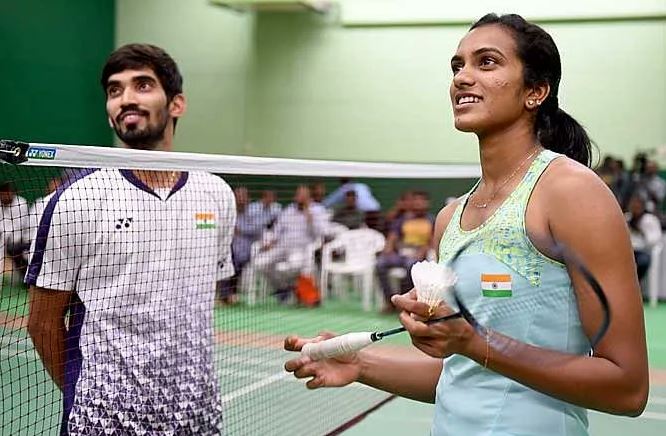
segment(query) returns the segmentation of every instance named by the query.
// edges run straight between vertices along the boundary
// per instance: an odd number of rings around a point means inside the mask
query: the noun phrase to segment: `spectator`
[[[345,193],[345,201],[344,205],[340,206],[335,210],[332,221],[343,225],[350,229],[359,229],[364,223],[364,215],[357,207],[356,191],[350,190]]]
[[[5,253],[11,259],[13,267],[12,276],[12,283],[21,283],[26,272],[28,264],[25,254],[29,247],[29,240],[24,240],[24,235],[29,234],[30,224],[29,206],[26,200],[17,194],[14,185],[10,182],[5,182],[0,184],[0,217],[2,221],[2,229],[1,233],[4,240]],[[4,265],[0,265],[1,269],[0,273],[4,272]]]
[[[300,274],[304,273],[311,255],[309,246],[322,238],[326,224],[326,214],[324,208],[320,205],[313,203],[307,186],[301,185],[296,190],[293,203],[283,210],[277,220],[273,229],[273,238],[264,245],[255,265],[257,269],[265,275],[274,289],[279,302],[285,302],[293,292],[296,280]]]
[[[648,160],[645,165],[645,170],[641,184],[647,195],[647,210],[658,215],[662,210],[664,198],[666,197],[666,183],[659,174],[659,169],[657,163],[651,160]]]
[[[259,226],[262,229],[271,228],[281,213],[282,207],[276,200],[276,193],[272,190],[263,190],[260,201],[252,202],[248,207],[248,214],[251,218],[252,222]]]
[[[237,187],[234,191],[236,205],[237,217],[234,236],[232,243],[232,257],[235,273],[233,276],[223,281],[218,293],[221,304],[234,304],[237,300],[237,291],[238,281],[241,276],[243,269],[250,260],[252,244],[260,238],[263,231],[262,224],[252,217],[248,211],[249,196],[247,188],[243,187]]]
[[[404,293],[413,287],[410,271],[413,264],[426,258],[431,245],[431,241],[433,230],[433,218],[429,213],[429,195],[425,192],[419,191],[413,193],[412,202],[412,213],[396,221],[388,236],[384,251],[379,257],[377,264],[377,272],[385,299],[385,306],[382,312],[390,312],[394,310],[390,300],[395,293]],[[392,268],[404,268],[406,273],[399,290],[390,289],[389,272]]]
[[[392,208],[385,214],[385,234],[388,234],[391,230],[396,222],[402,219],[409,214],[411,214],[412,205],[413,191],[405,191],[399,197]]]
[[[660,242],[662,235],[661,225],[658,218],[654,215],[646,210],[646,202],[643,196],[639,193],[635,193],[630,200],[627,215],[631,240],[637,267],[637,272],[639,280],[644,279],[651,262],[651,251],[654,246]]]
[[[310,186],[312,199],[313,202],[321,204],[324,200],[326,192],[326,188],[324,184],[325,183],[317,182],[319,183],[315,183]]]
[[[326,208],[333,208],[334,206],[343,202],[347,191],[352,190],[356,191],[357,205],[358,209],[365,213],[370,212],[376,212],[381,209],[380,205],[373,195],[368,185],[361,183],[353,182],[348,178],[341,178],[340,180],[341,186],[323,200],[322,203]]]

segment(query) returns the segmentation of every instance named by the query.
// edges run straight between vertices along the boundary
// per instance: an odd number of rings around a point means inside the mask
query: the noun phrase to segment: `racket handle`
[[[346,354],[352,353],[360,350],[373,342],[373,332],[356,332],[346,334],[316,343],[307,343],[302,347],[301,354],[308,357],[313,360],[320,360]]]

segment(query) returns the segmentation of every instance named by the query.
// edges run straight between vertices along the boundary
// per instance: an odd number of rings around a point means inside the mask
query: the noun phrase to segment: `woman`
[[[287,362],[285,367],[299,378],[310,378],[307,387],[341,386],[356,381],[419,401],[436,402],[433,435],[574,435],[587,434],[587,408],[615,414],[638,416],[646,406],[648,377],[645,335],[633,255],[623,215],[610,191],[590,169],[590,140],[582,127],[558,107],[558,89],[561,73],[559,53],[551,37],[542,29],[515,15],[497,16],[491,13],[475,23],[460,43],[451,63],[453,79],[450,91],[456,128],[478,136],[482,176],[471,192],[441,210],[434,229],[441,263],[449,260],[458,249],[469,243],[460,257],[474,274],[496,269],[512,275],[514,292],[537,295],[541,286],[568,292],[573,303],[587,285],[575,270],[568,271],[553,246],[557,240],[578,255],[604,287],[613,317],[609,330],[590,356],[584,346],[599,313],[583,301],[564,314],[538,307],[532,325],[520,325],[521,320],[501,319],[499,314],[491,314],[487,324],[505,326],[484,337],[464,320],[426,325],[418,320],[428,317],[428,306],[415,300],[414,292],[392,298],[395,305],[402,310],[400,321],[409,330],[414,346],[423,352],[394,353],[373,347],[353,355],[316,362],[300,357]],[[298,351],[307,340],[292,336],[285,340],[285,349]],[[451,309],[441,305],[434,317],[445,315]],[[511,244],[509,255],[497,244]],[[478,281],[475,289],[458,289],[462,292],[480,292]]]

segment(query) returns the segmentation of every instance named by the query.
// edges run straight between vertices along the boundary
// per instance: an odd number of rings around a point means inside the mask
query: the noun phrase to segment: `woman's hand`
[[[361,369],[360,360],[357,353],[353,353],[332,358],[315,361],[311,360],[309,357],[303,356],[287,361],[284,366],[286,371],[293,372],[295,377],[300,379],[309,377],[311,378],[306,384],[307,388],[312,389],[316,389],[322,387],[339,387],[347,385],[358,380],[360,375]],[[306,339],[295,336],[290,336],[285,339],[284,346],[285,350],[300,352],[302,348],[306,343],[317,342],[335,337],[336,335],[329,332],[322,332],[318,337],[311,339]]]
[[[455,312],[443,302],[429,318],[429,306],[422,302],[417,302],[416,291],[413,290],[406,294],[393,296],[391,300],[394,305],[402,311],[399,317],[401,324],[406,328],[410,335],[414,346],[429,356],[440,358],[444,358],[454,354],[465,355],[472,341],[477,335],[474,329],[468,322],[461,318],[430,324],[422,322],[430,318],[439,318]]]

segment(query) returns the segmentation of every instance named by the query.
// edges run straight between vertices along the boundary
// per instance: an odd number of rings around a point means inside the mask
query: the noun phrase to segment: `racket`
[[[554,254],[559,255],[565,260],[566,264],[578,270],[589,286],[589,290],[583,290],[584,295],[577,295],[577,299],[584,298],[586,304],[594,304],[597,308],[597,321],[592,328],[593,332],[589,337],[590,350],[594,348],[604,336],[610,324],[611,317],[609,304],[606,296],[599,282],[579,258],[562,244],[555,244],[553,248]],[[355,332],[349,333],[319,342],[306,344],[302,347],[301,355],[306,356],[313,360],[319,360],[356,352],[387,337],[406,331],[405,326],[400,326],[389,330],[372,332]],[[485,309],[460,292],[455,284],[451,289],[451,294],[456,307],[455,313],[425,321],[426,324],[433,324],[463,317],[480,334],[485,335],[487,330],[472,313],[471,305],[475,305],[476,313]],[[530,311],[536,303],[529,299],[522,299],[518,298],[505,300],[502,305],[494,305],[493,308],[503,317],[530,315]],[[548,292],[540,290],[540,303],[555,305],[563,302],[557,301],[564,298],[562,292],[556,295],[548,295]],[[460,259],[461,255],[470,244],[466,244],[458,250],[448,264],[451,269]]]

